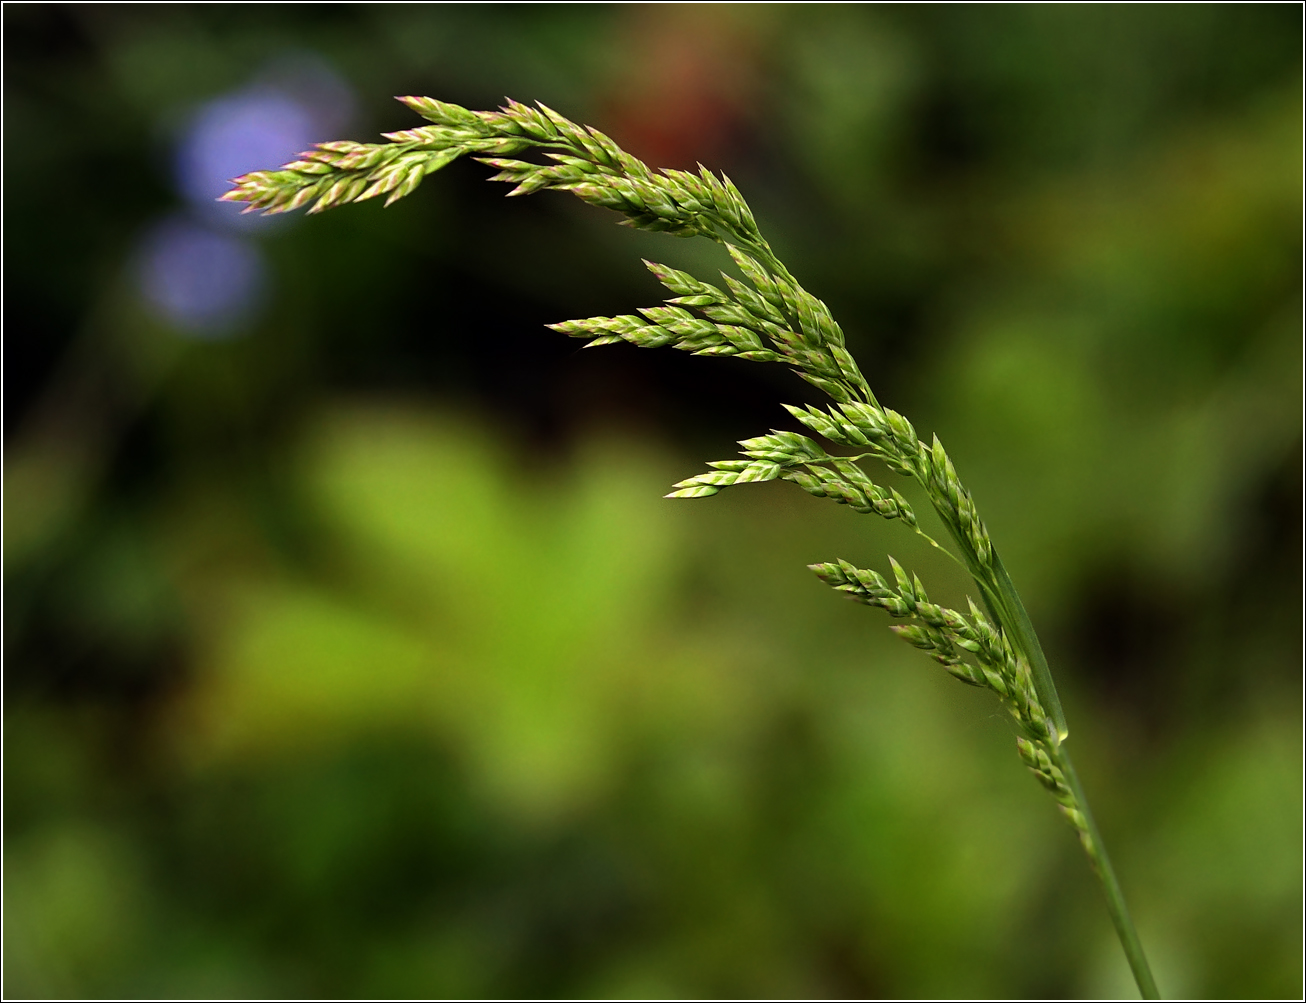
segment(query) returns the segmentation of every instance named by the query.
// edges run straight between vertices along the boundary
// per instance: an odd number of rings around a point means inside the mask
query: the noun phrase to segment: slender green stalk
[[[1081,842],[1092,867],[1102,886],[1110,916],[1143,999],[1156,1000],[1162,999],[1120,886],[1068,752],[1063,745],[1058,750],[1058,763],[1081,808],[1085,826],[1081,832]]]
[[[432,124],[387,135],[388,144],[324,143],[279,170],[244,174],[223,198],[272,214],[310,205],[309,213],[387,193],[387,205],[412,192],[426,175],[467,154],[499,170],[494,179],[515,184],[511,196],[547,189],[570,192],[585,201],[618,212],[626,225],[685,237],[702,236],[724,245],[744,280],[723,273],[720,287],[657,263],[644,262],[673,297],[635,314],[568,321],[550,327],[594,346],[622,341],[649,348],[669,346],[694,353],[782,363],[834,401],[824,408],[784,406],[795,420],[833,444],[857,450],[855,455],[834,455],[806,435],[779,430],[740,442],[742,458],[710,462],[710,470],[677,483],[668,498],[707,498],[732,485],[780,479],[858,511],[901,522],[942,550],[919,526],[911,505],[895,489],[877,484],[859,463],[868,457],[921,485],[956,546],[980,593],[983,611],[971,601],[967,614],[932,604],[920,579],[889,557],[893,580],[841,561],[810,566],[822,580],[855,600],[912,622],[891,627],[900,638],[932,655],[954,678],[997,693],[1017,727],[1017,752],[1071,822],[1106,895],[1109,912],[1144,998],[1159,996],[1104,846],[1063,743],[1069,733],[1053,679],[1030,618],[938,436],[925,444],[907,418],[881,405],[845,345],[843,333],[824,303],[806,291],[771,250],[743,197],[729,179],[708,172],[654,171],[596,130],[575,124],[543,105],[533,108],[511,101],[497,112],[477,112],[426,97],[399,98]],[[503,158],[530,150],[542,151],[549,164]]]

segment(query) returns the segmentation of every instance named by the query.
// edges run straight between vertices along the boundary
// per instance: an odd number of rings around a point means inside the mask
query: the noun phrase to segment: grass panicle
[[[957,679],[995,693],[1016,723],[1018,754],[1074,828],[1104,890],[1110,914],[1143,996],[1160,997],[1065,745],[1068,730],[1049,667],[1027,612],[952,461],[937,436],[924,441],[906,417],[881,405],[846,347],[843,332],[824,303],[805,289],[773,253],[744,198],[730,180],[701,167],[697,172],[652,169],[595,129],[572,122],[541,103],[531,107],[512,100],[497,111],[474,111],[428,97],[398,98],[430,124],[386,134],[387,143],[328,142],[276,170],[256,171],[237,178],[222,199],[246,204],[246,211],[280,213],[307,206],[309,213],[386,195],[386,206],[413,192],[426,176],[467,155],[497,170],[492,179],[512,185],[511,196],[548,190],[569,192],[587,203],[617,212],[626,226],[684,237],[705,237],[724,246],[743,278],[722,274],[720,286],[658,263],[644,262],[671,296],[664,303],[623,315],[566,321],[549,326],[592,347],[618,342],[785,365],[832,400],[826,407],[784,405],[794,419],[831,444],[860,451],[854,456],[832,455],[810,437],[781,430],[740,442],[743,458],[709,463],[709,471],[678,482],[668,498],[702,498],[739,484],[781,479],[860,512],[901,521],[931,542],[902,494],[876,484],[858,463],[867,456],[921,485],[977,586],[982,605],[971,602],[966,614],[931,603],[921,581],[890,558],[893,581],[840,560],[811,566],[820,579],[860,603],[880,608],[902,623],[890,627],[901,639],[927,653]],[[513,158],[528,152],[542,156],[538,162]]]

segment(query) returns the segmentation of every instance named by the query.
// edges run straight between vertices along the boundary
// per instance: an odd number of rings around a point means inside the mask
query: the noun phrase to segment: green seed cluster
[[[1087,819],[1083,812],[1062,768],[1059,747],[1043,742],[1028,739],[1018,736],[1016,740],[1020,757],[1035,777],[1054,797],[1062,814],[1076,830],[1082,845],[1095,868],[1099,866],[1097,850],[1091,835]]]
[[[963,486],[937,435],[928,447],[920,441],[912,424],[903,415],[872,402],[842,402],[827,409],[786,407],[797,420],[831,441],[850,446],[865,448],[897,473],[914,478],[925,488],[935,509],[978,568],[991,569],[993,560],[992,544],[970,494]]]
[[[247,203],[247,210],[281,214],[312,203],[310,213],[388,193],[386,206],[414,191],[426,176],[464,155],[517,153],[538,144],[522,127],[507,128],[504,113],[480,113],[428,98],[398,98],[436,125],[387,134],[388,144],[370,144],[345,141],[323,143],[277,170],[251,172],[233,180],[236,187],[222,196],[223,200]]]
[[[702,168],[698,174],[672,170],[654,171],[597,130],[576,124],[540,103],[536,109],[511,100],[497,112],[475,111],[431,98],[410,96],[397,99],[434,124],[385,134],[388,144],[370,144],[344,141],[319,144],[279,170],[251,172],[233,180],[236,187],[223,196],[223,200],[248,203],[248,211],[287,212],[313,202],[310,213],[388,193],[387,206],[415,190],[423,178],[462,156],[474,156],[499,170],[494,179],[514,183],[513,195],[548,190],[568,191],[587,202],[622,213],[626,225],[683,236],[705,236],[770,253],[747,204],[733,183]],[[544,150],[552,164],[537,164],[504,157],[533,149]]]
[[[642,347],[670,346],[699,355],[733,356],[752,361],[786,363],[801,377],[839,400],[875,401],[869,387],[845,345],[843,333],[826,305],[797,284],[788,273],[770,273],[758,260],[730,242],[724,244],[750,285],[722,273],[724,289],[667,266],[645,261],[646,266],[673,295],[665,306],[639,309],[639,316],[595,317],[550,325],[553,330],[590,340],[586,348],[625,340]]]
[[[856,462],[857,457],[830,456],[810,438],[793,432],[773,430],[769,435],[741,441],[743,460],[710,461],[711,471],[678,482],[667,498],[696,498],[712,496],[727,486],[780,479],[796,484],[814,496],[829,498],[864,514],[876,514],[887,519],[900,519],[923,536],[911,506],[895,489],[878,486]]]
[[[968,684],[985,688],[997,693],[1021,733],[1016,738],[1018,752],[1023,762],[1055,799],[1062,814],[1076,830],[1089,857],[1097,866],[1097,856],[1085,816],[1062,768],[1062,750],[1055,724],[1039,698],[1028,663],[1017,654],[1004,634],[992,625],[972,601],[968,615],[931,603],[918,575],[909,575],[893,557],[889,558],[895,581],[893,585],[875,571],[860,569],[845,561],[809,566],[823,581],[861,603],[883,609],[896,619],[912,618],[917,622],[889,628],[904,641],[928,653],[956,678]]]
[[[931,603],[918,576],[908,574],[896,560],[889,558],[895,581],[894,586],[876,572],[858,568],[845,561],[812,565],[811,569],[826,583],[864,604],[879,607],[895,618],[914,618],[918,623],[891,628],[900,638],[930,654],[960,680],[995,691],[1003,699],[1021,731],[1031,740],[1046,744],[1055,732],[1034,688],[1029,667],[1013,649],[1006,637],[987,620],[982,611],[970,602],[969,616]],[[963,660],[967,654],[974,658],[974,664]]]
[[[516,184],[510,196],[542,190],[569,191],[588,203],[622,213],[625,224],[644,230],[667,232],[677,236],[706,236],[715,240],[739,239],[749,243],[762,243],[756,222],[737,188],[725,177],[719,179],[704,167],[698,174],[666,169],[656,172],[618,148],[606,137],[592,129],[583,138],[578,127],[560,119],[577,132],[563,132],[559,138],[576,140],[578,146],[589,138],[584,154],[550,152],[545,155],[556,163],[547,165],[490,157],[481,161],[500,170],[492,179]],[[610,145],[612,156],[601,159]]]
[[[860,601],[917,622],[893,628],[902,638],[930,653],[961,680],[993,690],[1003,698],[1028,741],[1055,767],[1059,739],[1059,704],[1024,613],[1003,600],[1002,570],[974,503],[937,437],[925,445],[905,416],[880,405],[845,345],[844,334],[825,304],[802,287],[771,251],[742,195],[729,179],[702,168],[696,173],[651,169],[597,130],[574,123],[543,105],[530,107],[511,100],[498,111],[474,111],[426,97],[399,98],[431,124],[386,135],[387,144],[322,143],[279,170],[254,172],[237,178],[224,200],[247,203],[248,210],[277,214],[307,205],[312,212],[385,194],[387,205],[415,190],[424,177],[462,156],[473,156],[499,171],[492,179],[513,184],[512,196],[544,190],[564,191],[620,214],[625,225],[682,236],[705,236],[725,246],[744,279],[723,274],[718,286],[662,264],[645,263],[672,296],[663,305],[616,317],[595,317],[550,325],[555,331],[587,339],[587,347],[626,341],[642,347],[672,347],[693,353],[784,364],[835,401],[827,408],[785,406],[796,420],[833,443],[863,450],[894,472],[919,481],[960,550],[981,591],[987,617],[972,604],[970,617],[929,604],[921,585],[893,563],[896,589],[875,573],[842,562],[813,566],[822,579]],[[852,457],[829,455],[811,439],[794,432],[775,432],[742,442],[744,459],[711,462],[711,470],[677,483],[668,498],[705,498],[728,486],[779,479],[863,513],[900,520],[928,539],[908,502],[895,490],[877,485]],[[510,158],[531,149],[543,152],[544,164]],[[1052,768],[1038,767],[1040,779],[1063,785]]]

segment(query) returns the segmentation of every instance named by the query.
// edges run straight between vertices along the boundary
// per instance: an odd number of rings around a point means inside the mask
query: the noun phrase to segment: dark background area
[[[114,5],[4,5],[5,987],[12,997],[955,997],[1114,998],[1133,986],[1076,840],[1020,765],[998,707],[890,636],[881,615],[832,596],[802,565],[840,557],[884,571],[886,552],[918,570],[938,602],[964,603],[966,581],[902,530],[773,484],[697,502],[662,501],[668,486],[788,418],[778,405],[818,399],[784,369],[619,345],[585,352],[544,324],[657,304],[641,256],[712,278],[729,260],[715,247],[616,227],[608,214],[556,193],[507,200],[481,164],[454,163],[389,210],[376,202],[261,224],[212,204],[225,176],[278,164],[308,144],[418,125],[392,95],[426,94],[478,108],[539,99],[658,166],[722,169],[742,188],[781,259],[833,310],[880,399],[946,442],[1030,608],[1063,690],[1076,756],[1165,994],[1184,998],[1301,996],[1301,14],[1299,5]]]

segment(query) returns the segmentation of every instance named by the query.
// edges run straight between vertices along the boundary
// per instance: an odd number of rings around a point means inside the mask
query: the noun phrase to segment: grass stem
[[[1081,840],[1091,866],[1103,889],[1109,914],[1143,999],[1158,1000],[1162,998],[1125,901],[1123,892],[1116,876],[1079,779],[1066,748],[1062,745],[1057,748],[1058,765],[1075,797],[1086,825],[1081,832]]]

